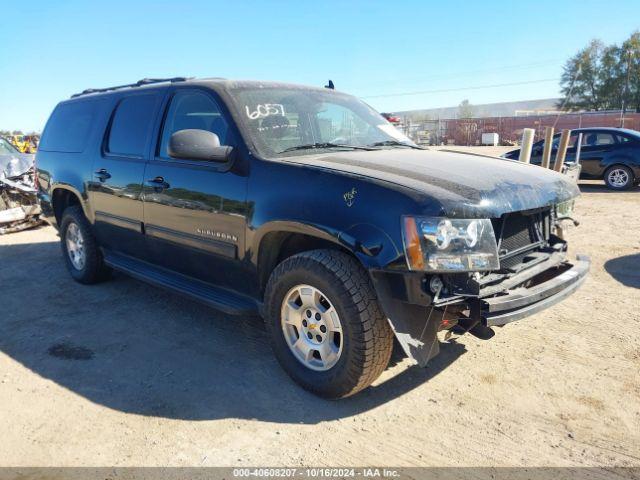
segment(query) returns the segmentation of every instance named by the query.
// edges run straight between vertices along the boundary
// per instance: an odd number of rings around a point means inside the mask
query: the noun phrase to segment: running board
[[[259,315],[259,306],[258,302],[249,297],[218,287],[206,283],[181,274],[120,254],[109,252],[104,252],[104,260],[107,265],[134,278],[177,293],[187,296],[223,312],[233,315]]]

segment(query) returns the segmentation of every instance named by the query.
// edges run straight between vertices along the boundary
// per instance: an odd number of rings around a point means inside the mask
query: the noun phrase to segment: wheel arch
[[[399,252],[391,238],[375,226],[363,224],[354,225],[345,231],[335,230],[317,225],[294,222],[287,222],[275,221],[263,226],[255,235],[252,249],[255,253],[253,257],[258,273],[260,293],[263,293],[269,278],[276,266],[287,258],[302,252],[317,249],[325,249],[341,251],[355,258],[365,269],[380,268],[399,256]]]
[[[57,224],[60,225],[61,218],[63,213],[66,208],[72,205],[80,205],[86,217],[89,218],[85,202],[82,200],[82,196],[79,191],[72,186],[68,185],[57,185],[52,188],[51,193],[51,207]]]
[[[339,236],[312,225],[289,222],[272,222],[268,226],[264,226],[256,236],[254,243],[255,261],[258,273],[260,293],[263,294],[270,276],[276,266],[287,258],[302,252],[317,249],[332,249],[341,251],[354,256],[353,250],[339,241]]]
[[[624,167],[630,170],[634,176],[635,177],[637,176],[633,165],[631,165],[627,162],[620,158],[616,158],[611,161],[611,162],[606,164],[605,167],[603,175],[605,175],[608,170],[615,167]]]

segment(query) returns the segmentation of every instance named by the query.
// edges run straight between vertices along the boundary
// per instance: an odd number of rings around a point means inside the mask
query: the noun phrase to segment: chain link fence
[[[570,113],[557,115],[538,115],[460,119],[434,119],[416,121],[406,118],[397,127],[415,142],[422,145],[481,145],[482,133],[498,133],[500,145],[514,145],[519,142],[524,128],[535,128],[535,141],[543,139],[545,127],[552,126],[558,131],[565,129],[572,129],[590,127],[621,127],[640,131],[640,113],[627,113],[623,116],[620,111],[607,111],[604,112]]]

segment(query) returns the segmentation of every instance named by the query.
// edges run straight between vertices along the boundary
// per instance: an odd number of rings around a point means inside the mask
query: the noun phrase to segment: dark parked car
[[[39,195],[46,218],[59,229],[64,257],[72,278],[88,285],[108,278],[111,268],[201,301],[233,315],[262,314],[274,353],[290,376],[307,389],[327,397],[346,397],[368,386],[388,365],[395,335],[407,354],[422,365],[439,352],[438,330],[453,329],[486,338],[493,334],[491,328],[531,315],[565,298],[583,283],[590,265],[587,258],[569,260],[561,229],[580,191],[564,175],[517,162],[425,150],[416,146],[368,106],[354,97],[332,90],[274,83],[175,79],[167,81],[144,80],[132,85],[84,92],[58,104],[47,123],[37,156]]]
[[[580,158],[582,167],[580,179],[603,179],[608,187],[615,190],[624,190],[640,183],[640,132],[634,130],[614,128],[580,128],[572,131],[565,162],[575,162],[577,136],[579,132],[583,134]],[[542,157],[544,140],[533,144],[531,163],[540,165]],[[521,150],[517,149],[504,154],[504,158],[517,159]],[[560,134],[556,134],[553,139],[553,153],[557,152]]]

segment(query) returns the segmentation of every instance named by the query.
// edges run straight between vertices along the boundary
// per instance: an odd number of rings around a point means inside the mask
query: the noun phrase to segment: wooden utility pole
[[[566,129],[562,131],[559,143],[558,151],[556,157],[554,167],[555,172],[561,172],[565,159],[571,134],[571,130]]]
[[[552,150],[553,137],[554,133],[554,128],[548,125],[545,129],[545,133],[544,146],[541,166],[544,168],[550,168],[550,161]]]
[[[627,50],[627,66],[625,84],[622,97],[621,115],[620,124],[620,128],[624,128],[624,119],[626,113],[628,92],[630,77],[630,67],[632,52],[631,50]]]

